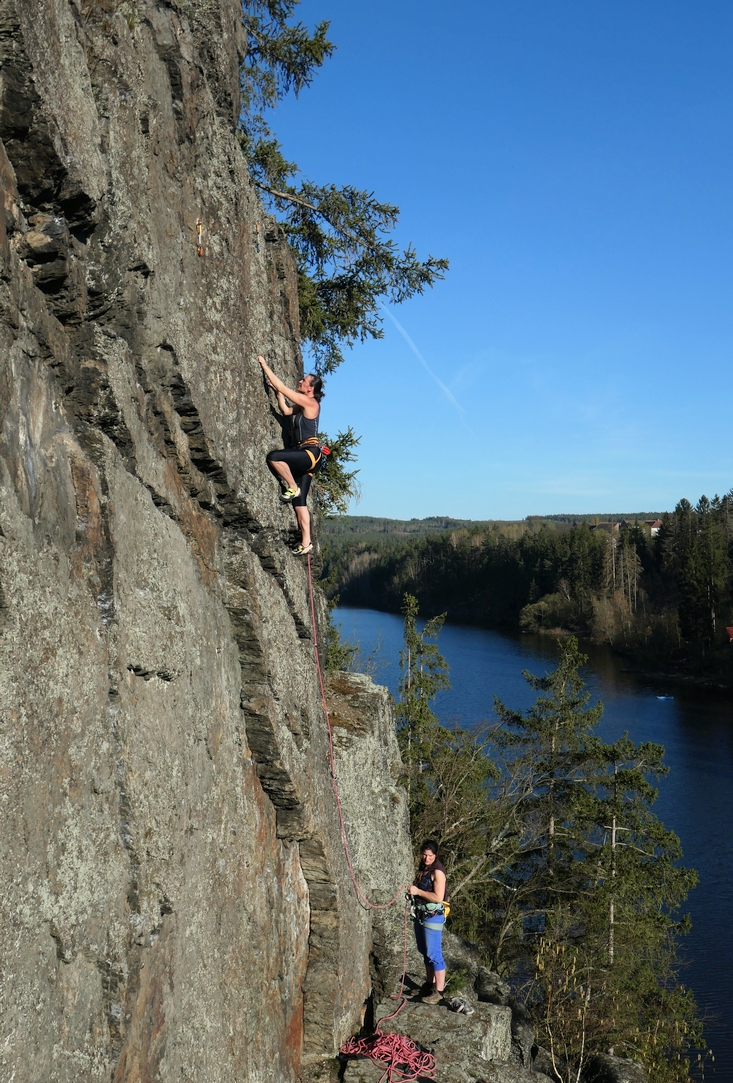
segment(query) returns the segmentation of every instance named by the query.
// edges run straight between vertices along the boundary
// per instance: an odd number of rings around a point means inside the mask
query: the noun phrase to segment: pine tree
[[[678,838],[659,823],[651,809],[657,794],[651,780],[666,773],[661,745],[635,745],[626,736],[609,746],[594,734],[603,705],[591,707],[578,670],[585,660],[572,637],[561,646],[558,669],[543,679],[525,675],[541,695],[524,715],[496,704],[503,728],[496,741],[504,754],[503,784],[517,792],[517,779],[524,779],[519,820],[526,841],[523,861],[508,861],[503,871],[505,895],[499,931],[508,926],[507,912],[517,910],[520,935],[505,946],[503,965],[512,964],[521,974],[533,961],[536,975],[527,993],[546,1042],[555,1056],[556,1074],[565,1082],[575,1078],[589,1053],[611,1051],[645,1062],[655,1080],[685,1078],[688,1069],[682,1054],[702,1038],[693,999],[679,982],[676,959],[677,938],[688,924],[676,914],[697,877],[678,865],[681,852]]]
[[[412,838],[417,846],[424,837],[435,837],[440,843],[441,859],[446,868],[451,899],[462,896],[462,915],[455,926],[468,933],[476,919],[475,900],[481,898],[494,873],[491,857],[500,846],[503,835],[491,832],[493,806],[487,804],[490,783],[497,779],[498,771],[488,754],[489,736],[486,731],[469,732],[457,726],[450,729],[439,724],[430,706],[439,690],[449,688],[448,667],[435,642],[444,621],[444,615],[433,618],[419,631],[417,626],[418,606],[414,596],[405,593],[403,600],[404,624],[404,646],[400,656],[401,671],[400,698],[397,707],[399,742],[405,764]]]
[[[335,440],[330,440],[326,433],[319,433],[319,440],[329,447],[329,455],[324,458],[323,464],[315,476],[315,491],[317,495],[319,508],[323,515],[330,517],[346,514],[351,500],[360,498],[360,486],[356,479],[358,473],[358,469],[349,469],[348,466],[356,461],[355,448],[360,444],[360,439],[349,425],[346,432],[338,432]]]
[[[694,509],[687,499],[679,502],[672,516],[665,519],[662,541],[663,553],[662,570],[676,582],[679,598],[678,612],[681,632],[685,639],[698,643],[704,654],[707,647],[714,645],[721,628],[720,612],[730,612],[731,566],[730,539],[730,499],[716,497],[712,503],[703,495]]]
[[[397,710],[399,741],[406,762],[408,799],[415,815],[420,802],[426,800],[427,774],[424,769],[432,740],[439,723],[430,706],[439,691],[450,687],[447,663],[432,640],[436,639],[445,620],[445,614],[430,618],[420,632],[417,625],[419,609],[417,599],[408,593],[403,596],[404,630],[404,646],[400,654],[401,679],[399,685],[400,697]]]
[[[382,338],[380,307],[384,298],[397,304],[433,285],[448,269],[448,260],[431,257],[420,261],[411,245],[401,251],[390,236],[396,225],[400,209],[376,199],[373,193],[349,185],[317,184],[302,177],[296,164],[287,160],[265,116],[290,91],[297,95],[312,82],[315,72],[335,50],[327,37],[329,22],[319,22],[312,34],[302,23],[291,21],[299,0],[243,0],[243,21],[249,45],[241,71],[240,144],[249,164],[251,176],[268,206],[278,217],[296,259],[298,276],[301,337],[309,344],[319,373],[329,373],[343,361],[343,347],[370,338]]]
[[[636,746],[626,735],[611,745],[599,744],[600,760],[594,778],[581,789],[577,812],[580,828],[576,893],[571,910],[560,906],[552,916],[547,944],[566,946],[566,960],[582,960],[584,983],[582,1021],[577,1015],[570,1028],[575,1027],[574,1057],[581,1057],[581,1046],[590,1051],[608,1051],[643,1061],[656,1079],[685,1078],[688,1064],[677,1059],[693,1043],[702,1041],[693,999],[679,982],[676,954],[678,936],[687,929],[687,920],[675,916],[697,878],[695,873],[680,867],[681,848],[677,836],[663,827],[651,810],[658,792],[651,781],[667,774],[661,746],[649,743]],[[555,980],[563,968],[562,954],[555,964]]]
[[[511,807],[513,797],[520,810],[516,818],[522,846],[507,853],[507,863],[503,872],[504,904],[499,912],[500,924],[496,936],[494,965],[511,964],[513,955],[521,954],[523,941],[530,927],[536,933],[543,929],[547,915],[560,900],[576,890],[576,857],[580,843],[577,808],[583,782],[596,771],[600,749],[592,733],[602,714],[602,704],[591,705],[578,669],[587,659],[579,651],[577,640],[571,636],[561,645],[559,666],[544,678],[524,672],[525,680],[540,694],[526,713],[511,710],[497,699],[494,707],[501,724],[493,739],[503,761],[504,792],[501,803]],[[501,942],[511,934],[514,943]]]
[[[698,521],[698,538],[701,590],[700,608],[704,613],[703,621],[704,637],[714,644],[719,627],[719,613],[724,603],[724,596],[728,579],[728,542],[721,503],[717,495],[713,504],[703,495],[695,510]]]

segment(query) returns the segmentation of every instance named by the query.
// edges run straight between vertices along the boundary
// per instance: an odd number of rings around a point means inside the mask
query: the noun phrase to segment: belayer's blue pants
[[[427,924],[423,924],[418,921],[414,922],[415,939],[418,950],[425,960],[426,965],[430,966],[436,971],[442,971],[447,968],[442,953],[442,935],[445,918],[441,916],[432,917]]]

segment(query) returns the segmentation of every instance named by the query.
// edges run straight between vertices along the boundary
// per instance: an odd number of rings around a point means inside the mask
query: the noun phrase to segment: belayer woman
[[[323,454],[317,436],[320,403],[323,396],[323,380],[318,376],[309,373],[299,381],[297,390],[290,389],[273,373],[262,356],[258,356],[258,361],[262,368],[268,383],[276,392],[279,409],[282,415],[291,419],[291,446],[282,450],[274,450],[268,453],[266,461],[269,468],[280,480],[284,487],[280,498],[294,507],[301,532],[301,543],[294,549],[297,555],[306,555],[313,550],[310,527],[310,515],[307,505],[307,496],[314,472],[321,463]]]
[[[424,959],[426,971],[426,981],[419,994],[423,1003],[438,1004],[443,1002],[446,979],[446,966],[442,953],[442,934],[445,921],[446,870],[438,858],[438,843],[432,839],[426,839],[421,846],[421,862],[414,882],[409,887],[409,893],[413,898],[414,928],[417,947]]]

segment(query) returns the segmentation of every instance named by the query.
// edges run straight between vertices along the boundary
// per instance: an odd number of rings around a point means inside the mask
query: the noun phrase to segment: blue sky
[[[271,120],[287,154],[316,182],[353,183],[402,208],[397,240],[452,262],[446,279],[425,295],[390,310],[383,340],[356,347],[328,382],[322,421],[330,434],[351,424],[362,437],[359,463],[362,494],[356,513],[406,518],[436,514],[467,518],[519,518],[533,514],[661,510],[733,487],[732,368],[733,194],[733,4],[726,0],[695,4],[673,0],[485,0],[478,2],[304,0],[297,13],[307,23],[328,17],[337,51],[302,96],[280,104]]]

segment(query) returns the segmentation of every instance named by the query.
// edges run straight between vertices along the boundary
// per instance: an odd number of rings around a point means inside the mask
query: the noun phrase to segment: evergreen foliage
[[[444,622],[445,615],[437,616],[428,621],[420,632],[417,627],[418,605],[413,595],[405,594],[403,601],[404,625],[404,647],[400,654],[401,677],[399,687],[400,696],[397,710],[398,734],[406,768],[406,786],[410,800],[419,804],[429,798],[424,783],[427,777],[425,757],[432,745],[432,737],[436,735],[439,725],[430,705],[438,691],[450,687],[447,664],[438,651],[437,644],[429,641],[436,639]]]
[[[731,620],[731,566],[733,555],[733,490],[722,499],[716,496],[711,502],[703,495],[694,509],[687,500],[680,501],[673,514],[665,516],[660,534],[661,568],[676,585],[678,596],[678,609],[681,635],[686,639],[700,641],[703,650],[715,643],[721,628],[721,617]]]
[[[666,773],[661,746],[649,743],[635,745],[626,735],[610,745],[596,735],[603,704],[591,704],[579,670],[586,661],[572,636],[560,645],[558,667],[545,676],[524,675],[538,697],[526,713],[496,703],[498,724],[473,733],[441,726],[429,705],[447,681],[447,667],[435,642],[444,618],[435,618],[418,631],[416,598],[404,596],[405,631],[399,711],[399,738],[406,766],[413,837],[436,836],[447,871],[452,927],[480,945],[488,965],[524,985],[524,997],[538,1027],[538,1040],[551,1051],[558,1081],[576,1080],[588,1055],[610,1051],[646,1064],[652,1083],[688,1078],[687,1052],[703,1040],[693,998],[678,979],[677,942],[689,923],[678,912],[697,876],[680,866],[680,842],[651,812],[657,793],[654,782]]]
[[[328,624],[325,663],[326,672],[331,673],[342,671],[350,671],[354,668],[356,659],[359,653],[359,646],[342,639],[339,625],[335,625],[331,616]]]
[[[411,246],[401,250],[390,235],[398,221],[399,208],[376,199],[375,194],[350,185],[318,184],[302,177],[296,164],[287,160],[264,115],[289,92],[300,94],[335,48],[327,37],[329,22],[319,22],[312,34],[302,23],[291,21],[299,0],[243,0],[243,20],[249,47],[241,72],[240,143],[249,164],[251,175],[271,210],[281,222],[297,263],[302,338],[311,348],[319,375],[330,372],[343,361],[343,347],[365,339],[382,337],[380,307],[385,299],[398,304],[443,278],[449,262],[431,256],[421,261]]]
[[[346,432],[338,432],[335,440],[331,442],[326,434],[319,434],[319,442],[329,447],[330,454],[324,457],[323,464],[315,476],[315,489],[320,510],[325,517],[332,517],[346,513],[351,499],[359,497],[359,486],[355,478],[359,471],[355,469],[348,469],[348,465],[356,461],[355,449],[362,439],[356,436],[350,425]]]

